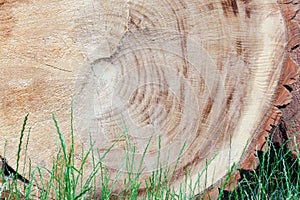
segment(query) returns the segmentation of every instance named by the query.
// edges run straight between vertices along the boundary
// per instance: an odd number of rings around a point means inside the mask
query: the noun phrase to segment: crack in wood
[[[45,63],[41,63],[43,64],[54,69],[65,72],[73,72],[71,70],[67,70],[62,68],[56,67],[52,65]]]
[[[2,172],[7,179],[11,178],[15,180],[18,180],[26,184],[29,184],[29,180],[24,177],[18,173],[9,165],[8,164],[5,158],[3,158],[0,154],[0,167]]]

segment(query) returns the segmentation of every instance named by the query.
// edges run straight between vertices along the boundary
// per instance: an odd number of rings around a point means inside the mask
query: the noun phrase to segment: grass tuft
[[[175,177],[176,171],[185,148],[186,144],[181,147],[177,160],[172,168],[161,164],[161,138],[158,138],[158,152],[156,169],[152,172],[149,180],[141,180],[141,174],[145,171],[142,167],[146,155],[152,138],[151,137],[146,145],[139,162],[136,161],[137,150],[131,143],[130,138],[127,134],[127,127],[125,130],[106,152],[101,155],[99,152],[94,151],[94,142],[90,136],[90,147],[85,151],[83,146],[81,150],[81,162],[75,165],[75,141],[73,123],[73,111],[71,108],[70,145],[66,141],[65,136],[61,131],[58,123],[53,113],[52,117],[59,140],[56,158],[50,169],[40,166],[33,168],[31,165],[31,161],[27,162],[26,152],[29,143],[30,127],[25,145],[25,154],[24,163],[30,166],[26,167],[29,171],[29,183],[20,188],[20,182],[15,178],[11,180],[6,179],[2,169],[1,176],[4,180],[0,188],[0,196],[5,196],[5,199],[62,199],[72,200],[79,199],[137,199],[138,197],[144,199],[192,199],[196,198],[190,194],[200,193],[200,177],[205,176],[208,168],[216,156],[206,161],[206,166],[198,175],[198,180],[193,184],[188,178],[180,184],[179,190],[175,191],[171,184]],[[241,177],[237,188],[233,191],[226,191],[225,187],[229,183],[230,175],[239,167],[233,164],[229,169],[229,173],[220,187],[220,191],[218,199],[253,199],[257,200],[274,199],[300,199],[300,156],[298,148],[295,148],[297,152],[297,157],[283,145],[273,144],[270,139],[268,151],[265,152],[257,151],[259,165],[256,170],[248,171],[240,170]],[[126,141],[126,155],[114,178],[110,173],[103,163],[103,160],[109,152],[120,140]],[[26,114],[21,132],[18,147],[16,173],[19,169],[19,165],[28,116]],[[123,187],[120,193],[114,193],[118,186],[121,175],[125,176],[123,183]],[[90,159],[94,170],[88,174],[84,170]],[[186,177],[190,177],[190,169],[186,168]],[[139,191],[146,186],[141,197]],[[23,175],[25,170],[23,166]],[[300,145],[295,142],[296,146]]]

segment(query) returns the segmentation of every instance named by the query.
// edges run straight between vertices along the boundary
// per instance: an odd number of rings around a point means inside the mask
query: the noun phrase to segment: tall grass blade
[[[25,117],[23,123],[21,132],[19,142],[17,156],[16,171],[17,172],[16,176],[18,176],[18,173],[20,157],[22,146],[23,138],[27,122],[29,114],[29,112]],[[15,178],[18,179],[18,177]]]

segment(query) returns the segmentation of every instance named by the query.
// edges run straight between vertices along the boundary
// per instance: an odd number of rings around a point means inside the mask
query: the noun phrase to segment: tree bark
[[[57,135],[51,116],[53,112],[62,131],[70,143],[70,108],[74,108],[75,146],[76,163],[81,161],[81,144],[87,151],[93,142],[95,151],[102,155],[110,149],[103,162],[113,176],[121,166],[122,161],[126,160],[128,146],[135,151],[135,170],[143,169],[140,180],[147,180],[158,166],[175,169],[175,175],[170,178],[174,187],[179,189],[179,184],[185,180],[187,171],[191,182],[195,183],[198,179],[198,174],[204,170],[206,175],[200,178],[199,192],[212,185],[216,185],[227,174],[227,170],[235,163],[246,170],[256,167],[255,149],[263,148],[268,131],[280,121],[282,114],[281,109],[290,103],[297,88],[298,66],[297,54],[299,47],[297,20],[297,9],[291,14],[289,10],[297,7],[294,1],[256,0],[216,0],[212,1],[188,0],[156,0],[152,1],[134,0],[88,0],[79,2],[74,0],[28,1],[0,0],[1,17],[0,34],[0,74],[2,81],[0,88],[0,140],[1,155],[5,155],[11,166],[15,166],[20,133],[23,117],[30,112],[27,128],[31,129],[26,153],[23,148],[22,155],[27,154],[34,166],[43,165],[50,167],[59,148],[56,143]],[[123,172],[118,183],[120,187],[129,169],[122,167]],[[88,158],[86,173],[92,170],[92,160]],[[289,114],[284,114],[286,120]]]
[[[282,116],[279,125],[275,127],[273,139],[283,145],[287,145],[288,148],[293,151],[296,157],[300,149],[300,144],[299,146],[300,139],[299,130],[300,119],[299,110],[300,100],[299,102],[300,94],[300,86],[299,77],[285,86],[291,93],[292,97],[290,104],[280,107],[280,109],[282,112]],[[300,25],[299,6],[300,0],[287,2],[281,6],[287,22],[287,31],[289,38],[287,47],[287,51],[290,58],[290,62],[294,65],[296,70],[300,64],[300,47],[299,49],[300,41]],[[295,73],[295,70],[289,70],[289,73]]]

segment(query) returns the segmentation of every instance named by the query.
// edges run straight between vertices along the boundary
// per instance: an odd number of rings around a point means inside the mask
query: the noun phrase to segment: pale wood
[[[201,190],[217,182],[226,174],[228,167],[244,158],[243,153],[249,143],[263,128],[267,119],[271,115],[275,96],[285,59],[285,47],[287,39],[284,20],[277,1],[273,0],[217,0],[213,1],[187,0],[127,0],[87,0],[83,1],[67,0],[62,1],[56,0],[9,1],[1,0],[0,5],[1,10],[0,41],[0,74],[2,82],[0,86],[0,151],[3,156],[6,143],[6,157],[11,165],[16,162],[16,156],[22,121],[26,113],[30,113],[28,124],[31,130],[27,154],[34,166],[41,165],[50,166],[57,152],[57,135],[50,113],[54,113],[61,129],[68,136],[70,132],[70,116],[71,100],[74,99],[76,157],[80,161],[81,144],[88,150],[91,136],[97,150],[102,154],[125,132],[137,151],[136,162],[139,163],[144,149],[151,137],[149,149],[142,165],[143,171],[141,179],[147,179],[157,165],[159,135],[161,139],[160,163],[174,167],[182,146],[187,143],[177,168],[173,184],[176,188],[184,179],[185,170],[190,169],[192,182],[196,181],[198,173],[205,169],[206,161],[216,156],[208,168],[205,182],[205,176],[201,177]],[[126,140],[121,139],[103,161],[113,174],[119,168],[125,155]],[[89,159],[87,171],[91,170],[92,165]],[[126,173],[120,179],[120,185]]]

